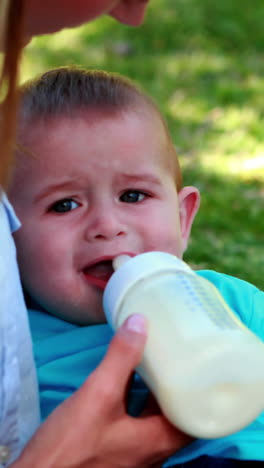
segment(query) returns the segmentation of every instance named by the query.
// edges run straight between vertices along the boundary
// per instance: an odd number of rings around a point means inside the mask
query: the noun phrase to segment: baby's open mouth
[[[101,288],[102,289],[104,289],[107,283],[114,271],[113,268],[112,264],[112,260],[104,260],[89,266],[90,267],[84,268],[83,272],[85,277],[88,282]]]

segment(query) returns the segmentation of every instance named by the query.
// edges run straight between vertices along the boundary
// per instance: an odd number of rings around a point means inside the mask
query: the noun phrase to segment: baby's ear
[[[186,250],[193,222],[200,205],[200,195],[199,190],[195,187],[191,186],[187,186],[182,188],[178,194],[179,207],[179,211],[181,227],[182,240],[183,252]]]

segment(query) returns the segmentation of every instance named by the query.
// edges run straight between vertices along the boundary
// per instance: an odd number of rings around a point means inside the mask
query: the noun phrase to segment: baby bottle
[[[110,279],[104,292],[103,305],[107,319],[113,329],[117,329],[130,314],[141,313],[147,318],[148,328],[148,336],[142,360],[137,370],[156,398],[164,414],[172,424],[193,436],[201,438],[215,438],[224,436],[240,430],[254,420],[264,410],[264,344],[241,322],[224,301],[215,287],[207,280],[195,274],[187,264],[172,255],[161,252],[147,252],[134,257],[121,256],[114,259],[114,273]]]

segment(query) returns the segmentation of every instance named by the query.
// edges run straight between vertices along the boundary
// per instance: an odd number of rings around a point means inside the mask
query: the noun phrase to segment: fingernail
[[[133,314],[128,318],[124,324],[125,328],[129,331],[130,331],[141,334],[142,335],[147,335],[147,322],[145,317],[140,314]]]

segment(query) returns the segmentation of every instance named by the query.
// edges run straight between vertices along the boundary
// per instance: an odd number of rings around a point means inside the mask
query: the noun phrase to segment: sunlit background
[[[167,118],[172,137],[179,154],[184,174],[184,183],[197,185],[202,194],[202,205],[193,229],[192,237],[185,259],[196,268],[208,268],[234,275],[254,283],[264,289],[264,253],[263,249],[264,231],[264,49],[264,0],[222,0],[216,3],[209,0],[152,0],[143,26],[136,29],[119,25],[111,18],[102,18],[86,26],[72,30],[65,30],[53,36],[43,36],[32,41],[25,51],[21,73],[22,82],[50,68],[68,64],[77,64],[91,68],[101,68],[122,73],[139,82],[156,101]]]

